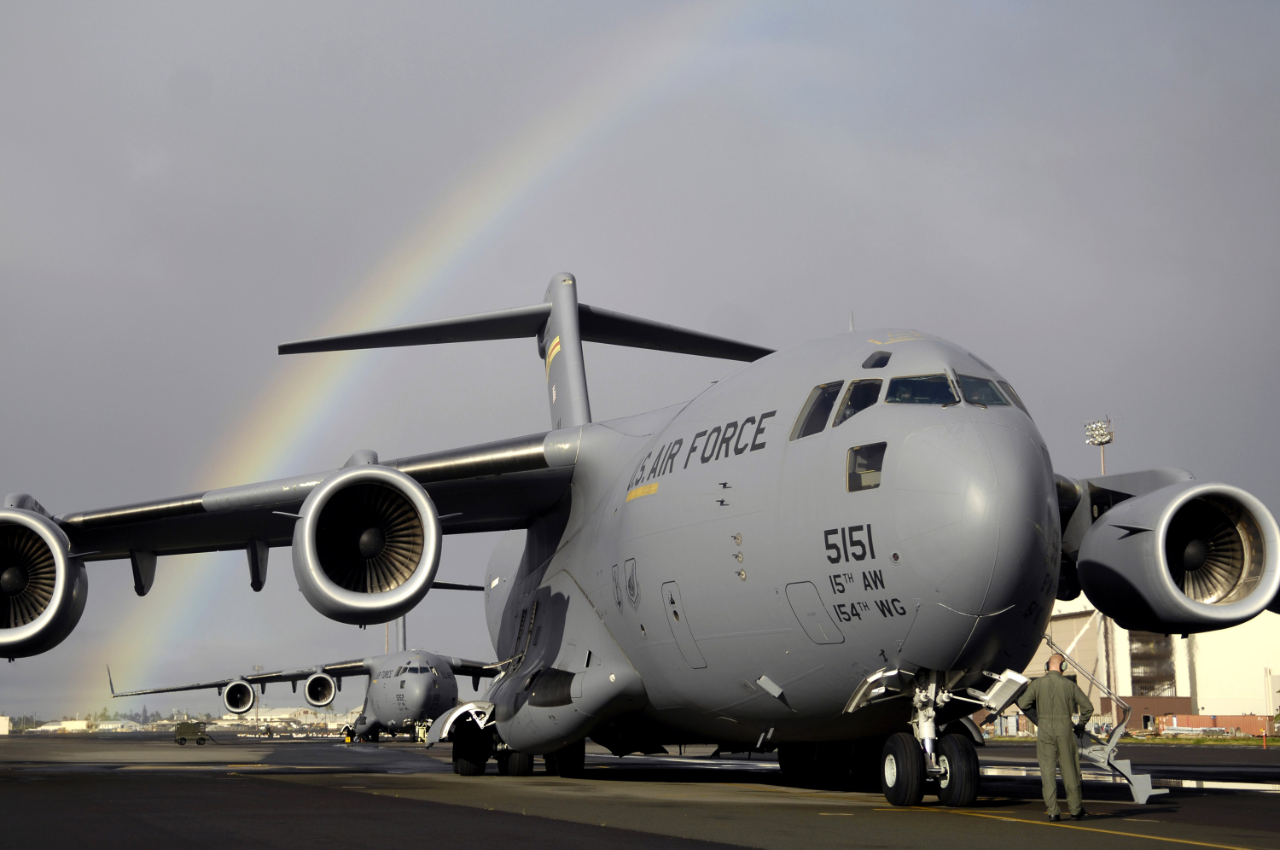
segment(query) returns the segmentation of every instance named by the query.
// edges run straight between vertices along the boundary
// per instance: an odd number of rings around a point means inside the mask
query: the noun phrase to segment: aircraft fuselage
[[[979,685],[984,670],[1022,669],[1035,651],[1056,595],[1061,535],[1051,464],[1043,439],[1010,390],[984,397],[981,382],[1004,379],[960,347],[915,332],[885,331],[824,339],[764,358],[732,374],[683,406],[583,428],[569,514],[548,562],[535,551],[555,529],[531,529],[519,573],[496,563],[490,578],[512,583],[488,594],[491,630],[500,659],[524,654],[512,681],[495,683],[499,719],[526,710],[514,686],[530,689],[528,674],[551,666],[590,678],[595,626],[574,627],[573,605],[586,604],[630,665],[642,683],[645,714],[668,728],[714,741],[775,741],[857,737],[876,714],[841,714],[855,687],[871,671],[902,666],[939,671],[953,688]],[[888,352],[888,363],[867,367],[871,355]],[[941,402],[944,383],[960,400]],[[840,421],[848,401],[863,407]],[[819,410],[802,422],[816,396]],[[543,732],[562,722],[540,720]],[[850,383],[880,380],[878,387]]]
[[[417,724],[434,719],[456,704],[457,681],[448,662],[428,652],[411,650],[368,659],[370,674],[363,708],[353,730],[357,736],[372,737],[382,732],[407,733]]]

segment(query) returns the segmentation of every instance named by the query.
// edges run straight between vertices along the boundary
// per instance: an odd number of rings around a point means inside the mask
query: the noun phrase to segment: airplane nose
[[[909,435],[893,458],[894,506],[901,558],[922,590],[917,616],[902,650],[905,661],[936,669],[953,669],[962,649],[979,632],[982,621],[1036,596],[1043,588],[1049,568],[1056,565],[1058,541],[1051,466],[1032,433],[981,421],[934,426]],[[890,479],[886,455],[886,482]]]

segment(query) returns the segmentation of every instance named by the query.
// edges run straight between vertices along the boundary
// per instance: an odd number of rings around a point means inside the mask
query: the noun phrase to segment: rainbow
[[[585,86],[513,136],[513,142],[460,181],[441,203],[434,204],[395,250],[366,275],[347,300],[313,336],[337,334],[419,320],[488,244],[512,223],[527,204],[564,175],[588,151],[603,143],[628,117],[662,95],[692,63],[711,34],[742,14],[743,7],[706,6],[681,9],[656,19],[613,54],[613,67],[584,69]],[[277,374],[203,467],[191,489],[209,489],[311,471],[297,468],[342,400],[370,367],[370,354],[356,351],[339,357],[292,357],[277,367]],[[160,661],[177,650],[206,619],[203,613],[232,593],[247,593],[242,555],[222,555],[218,569],[175,569],[157,584],[147,615],[128,619],[90,649],[101,665],[111,661],[119,679],[142,685],[154,683]],[[272,567],[275,581],[292,580],[279,573],[288,569],[276,553]]]

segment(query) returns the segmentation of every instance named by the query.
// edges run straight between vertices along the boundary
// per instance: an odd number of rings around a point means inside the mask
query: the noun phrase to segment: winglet
[[[107,669],[109,684],[110,691],[113,697],[115,696],[114,686],[112,680],[109,665],[105,668]]]

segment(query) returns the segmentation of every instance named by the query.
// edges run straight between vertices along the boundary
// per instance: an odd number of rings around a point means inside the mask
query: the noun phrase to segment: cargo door
[[[707,667],[706,662],[694,640],[688,618],[681,600],[680,591],[677,582],[666,582],[661,587],[663,600],[668,622],[679,649],[684,659],[692,668],[699,669]]]

